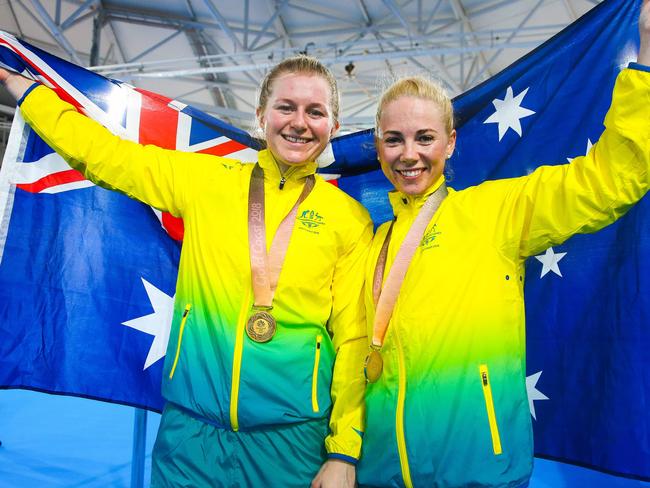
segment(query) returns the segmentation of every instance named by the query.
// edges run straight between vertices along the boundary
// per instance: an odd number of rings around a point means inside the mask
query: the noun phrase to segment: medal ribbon
[[[305,200],[312,190],[315,184],[314,174],[307,176],[302,191],[295,204],[279,225],[273,238],[268,255],[266,250],[265,206],[264,191],[264,173],[261,167],[256,163],[251,176],[248,201],[248,226],[251,274],[254,297],[254,308],[269,310],[272,308],[273,298],[286,254],[300,204]]]
[[[376,308],[373,324],[373,336],[371,345],[372,349],[381,349],[387,330],[402,284],[415,252],[431,219],[448,193],[444,182],[435,192],[428,197],[415,219],[399,249],[382,289],[382,283],[386,265],[389,245],[392,234],[393,222],[384,241],[376,264],[373,282],[373,296]]]

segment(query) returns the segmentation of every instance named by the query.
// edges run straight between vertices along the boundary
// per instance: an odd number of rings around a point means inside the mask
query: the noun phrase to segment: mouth
[[[289,142],[295,144],[306,144],[312,141],[312,139],[303,137],[282,134],[283,139],[284,139]]]
[[[425,168],[411,168],[409,169],[395,170],[395,172],[405,179],[414,179],[418,178],[421,174],[425,172]]]

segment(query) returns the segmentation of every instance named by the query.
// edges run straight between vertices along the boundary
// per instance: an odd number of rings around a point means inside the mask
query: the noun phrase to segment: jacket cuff
[[[329,458],[327,459],[334,459],[341,460],[353,465],[356,465],[358,461],[356,458],[342,454],[338,453],[328,453],[327,457]]]
[[[635,62],[631,62],[628,64],[628,68],[641,71],[650,72],[650,66],[649,66]]]
[[[20,106],[25,99],[36,87],[40,86],[40,83],[36,82],[34,82],[24,93],[17,101],[17,105]]]

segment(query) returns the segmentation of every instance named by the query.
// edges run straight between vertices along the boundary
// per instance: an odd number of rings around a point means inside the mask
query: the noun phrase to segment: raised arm
[[[187,190],[191,186],[187,179],[191,173],[188,168],[191,159],[194,174],[203,166],[208,166],[205,155],[197,155],[162,149],[151,145],[145,146],[120,138],[98,123],[79,112],[75,107],[60,99],[54,91],[18,74],[0,68],[0,80],[19,103],[21,114],[34,131],[72,167],[78,170],[88,179],[105,188],[118,191],[161,210],[168,211],[177,216],[182,216]]]
[[[644,0],[639,15],[640,48],[637,62],[620,73],[615,85],[611,107],[604,121],[606,130],[586,156],[577,157],[569,164],[541,167],[526,177],[487,183],[477,188],[476,197],[495,204],[482,207],[485,215],[481,220],[490,223],[485,232],[492,232],[506,255],[522,258],[533,255],[553,245],[558,245],[576,233],[594,232],[612,223],[627,211],[650,190],[650,122],[647,103],[650,97],[650,0]]]

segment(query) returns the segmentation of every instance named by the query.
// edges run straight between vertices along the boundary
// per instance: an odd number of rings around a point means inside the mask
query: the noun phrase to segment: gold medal
[[[375,383],[380,377],[382,373],[383,367],[383,360],[381,355],[379,349],[372,348],[365,360],[364,365],[364,373],[368,382]]]
[[[263,311],[258,311],[251,316],[248,321],[246,327],[246,333],[254,342],[265,343],[271,340],[276,330],[276,322],[274,318],[270,313]]]

